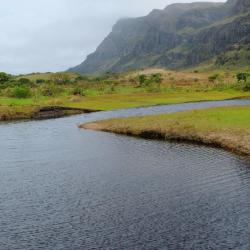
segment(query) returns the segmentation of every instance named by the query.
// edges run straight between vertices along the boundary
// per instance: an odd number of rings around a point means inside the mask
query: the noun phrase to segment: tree
[[[11,79],[11,75],[8,74],[4,72],[0,72],[0,83],[4,83],[10,80]]]

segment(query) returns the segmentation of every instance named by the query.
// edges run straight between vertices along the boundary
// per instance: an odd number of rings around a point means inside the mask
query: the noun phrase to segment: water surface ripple
[[[95,113],[52,120],[0,124],[0,179],[0,249],[21,250],[47,249],[54,250],[105,249],[250,249],[250,162],[222,150],[200,146],[139,139],[99,132],[78,129],[77,125],[81,123],[106,118],[180,111],[198,108],[232,105],[250,105],[250,101],[236,100],[232,101],[193,103],[179,105],[157,106],[149,108],[142,108]]]

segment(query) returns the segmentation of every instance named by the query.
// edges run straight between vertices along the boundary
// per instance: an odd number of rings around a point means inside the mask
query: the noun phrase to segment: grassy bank
[[[20,120],[25,119],[31,119],[33,114],[37,111],[37,108],[33,106],[13,106],[1,105],[0,108],[0,121]]]
[[[162,93],[146,93],[124,94],[112,94],[89,97],[71,96],[59,96],[51,98],[45,98],[33,99],[31,98],[23,99],[0,97],[0,120],[7,120],[30,119],[38,109],[45,107],[55,106],[73,108],[96,110],[109,110],[125,108],[130,108],[144,106],[149,106],[163,104],[172,104],[189,102],[221,100],[237,98],[250,98],[250,93],[231,90],[229,91],[192,92],[184,93],[180,92]]]
[[[108,110],[165,104],[171,104],[211,100],[221,100],[237,98],[250,98],[250,91],[246,87],[248,83],[243,81],[239,82],[236,78],[236,72],[202,72],[196,71],[182,72],[172,71],[161,69],[149,69],[145,70],[117,74],[109,74],[98,77],[94,76],[90,77],[69,73],[56,73],[34,74],[18,76],[11,76],[4,73],[0,73],[0,120],[30,119],[38,109],[45,107],[64,107],[81,109],[104,110]]]
[[[216,146],[244,155],[250,158],[250,107],[244,106],[239,107],[230,107],[214,108],[202,110],[197,110],[172,114],[167,114],[150,116],[115,119],[101,121],[99,122],[86,124],[81,126],[82,128],[91,129],[122,134],[154,139],[176,140],[193,142]]]

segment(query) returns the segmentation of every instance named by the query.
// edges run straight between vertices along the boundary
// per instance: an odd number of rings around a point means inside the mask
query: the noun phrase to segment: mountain
[[[230,0],[225,3],[216,3],[202,2],[173,4],[168,6],[163,10],[154,10],[148,15],[144,17],[123,19],[118,21],[114,26],[111,33],[107,36],[94,53],[90,54],[83,63],[69,70],[70,71],[85,74],[99,74],[107,72],[118,72],[147,67],[165,67],[173,69],[184,68],[200,64],[209,60],[214,59],[216,64],[225,64],[232,63],[237,64],[243,55],[247,63],[250,63],[250,0]]]

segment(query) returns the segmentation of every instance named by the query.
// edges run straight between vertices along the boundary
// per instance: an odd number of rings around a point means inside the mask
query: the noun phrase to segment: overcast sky
[[[163,8],[174,2],[191,2],[187,0],[87,0],[2,0],[0,11],[0,71],[18,74],[21,73],[59,71],[65,70],[82,62],[89,53],[93,52],[100,43],[111,30],[114,23],[119,19],[125,17],[133,17],[145,15],[155,8]]]

